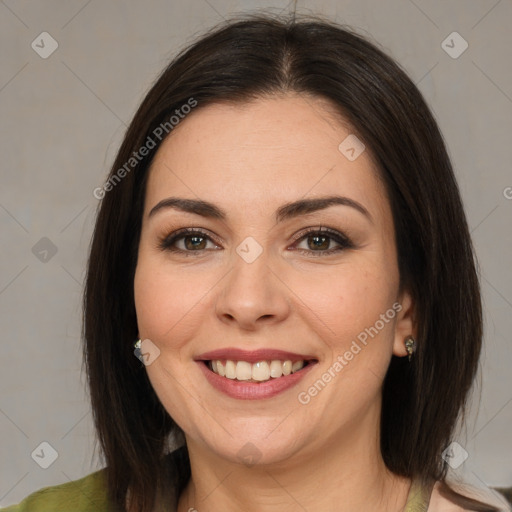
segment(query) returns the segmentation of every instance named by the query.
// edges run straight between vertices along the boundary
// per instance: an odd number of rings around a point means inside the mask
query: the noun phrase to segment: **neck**
[[[247,466],[229,461],[211,452],[207,453],[191,440],[187,439],[191,468],[191,478],[180,498],[178,512],[187,512],[194,509],[198,512],[227,512],[243,510],[249,512],[288,512],[302,510],[317,512],[332,510],[339,512],[351,512],[363,510],[392,510],[398,512],[404,509],[411,483],[409,479],[392,474],[386,467],[380,452],[378,429],[378,414],[373,421],[364,422],[349,431],[338,432],[328,440],[322,439],[320,445],[306,454],[300,453],[274,464]]]

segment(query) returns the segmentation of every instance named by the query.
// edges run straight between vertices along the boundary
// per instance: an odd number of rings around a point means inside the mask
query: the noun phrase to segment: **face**
[[[389,202],[367,148],[357,157],[359,147],[344,141],[351,134],[350,127],[335,117],[328,103],[318,98],[289,95],[239,105],[215,104],[190,113],[162,144],[149,171],[135,281],[135,301],[139,332],[148,353],[147,375],[164,407],[184,431],[188,442],[213,456],[237,462],[250,459],[262,463],[277,463],[324,450],[364,428],[373,439],[378,427],[382,383],[392,355],[405,356],[404,338],[412,333],[412,304],[408,293],[400,291],[393,222]],[[170,198],[209,202],[205,209],[191,203],[193,212],[165,201]],[[337,196],[337,201],[322,204],[319,199]]]

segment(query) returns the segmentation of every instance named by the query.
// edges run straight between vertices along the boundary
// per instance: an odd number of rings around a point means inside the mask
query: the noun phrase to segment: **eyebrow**
[[[369,220],[373,222],[372,216],[366,208],[358,202],[350,198],[336,195],[307,199],[302,199],[284,204],[276,210],[275,217],[277,223],[303,215],[325,209],[335,205],[339,205],[351,207],[364,215]],[[218,219],[223,221],[227,221],[227,213],[221,208],[209,201],[174,197],[170,197],[162,200],[153,207],[147,216],[150,218],[158,212],[169,208],[174,209],[208,218]]]

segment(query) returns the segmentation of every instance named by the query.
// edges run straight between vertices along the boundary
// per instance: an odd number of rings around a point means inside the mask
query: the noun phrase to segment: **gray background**
[[[91,192],[103,182],[126,127],[143,95],[170,57],[202,31],[233,13],[263,8],[276,12],[295,8],[294,3],[215,0],[128,2],[85,0],[43,2],[0,0],[0,114],[2,135],[0,139],[1,171],[0,208],[0,318],[2,329],[0,417],[0,506],[16,502],[36,489],[77,479],[101,467],[93,450],[94,431],[81,363],[80,330],[81,318],[80,301],[88,246],[98,203]],[[428,100],[444,134],[456,170],[480,264],[486,322],[485,347],[470,420],[457,439],[469,455],[461,468],[477,481],[496,486],[512,486],[512,343],[512,279],[510,269],[512,258],[512,176],[510,170],[512,151],[512,72],[510,59],[512,8],[511,0],[447,1],[318,0],[296,3],[297,13],[316,12],[353,26],[373,39],[402,64]],[[56,51],[44,60],[30,45],[45,30],[59,43]],[[441,45],[454,30],[470,45],[458,58],[451,57]],[[45,470],[35,462],[49,461],[50,449],[38,448],[39,458],[30,455],[45,440],[59,453],[57,459]],[[454,52],[462,48],[460,40],[448,41]]]

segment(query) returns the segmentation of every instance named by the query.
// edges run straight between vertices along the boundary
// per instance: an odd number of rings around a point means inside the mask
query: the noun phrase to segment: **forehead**
[[[339,147],[344,140],[354,141],[350,125],[337,115],[333,106],[323,99],[294,95],[253,100],[242,104],[212,104],[201,108],[200,105],[173,130],[160,147],[151,166],[146,192],[145,215],[159,201],[170,195],[205,199],[223,205],[224,209],[235,214],[241,207],[267,216],[267,206],[274,211],[276,205],[304,197],[312,197],[335,193],[350,197],[364,204],[378,217],[389,213],[383,186],[369,152],[365,150],[353,161]]]

